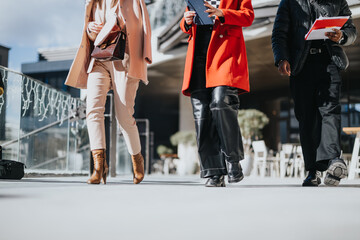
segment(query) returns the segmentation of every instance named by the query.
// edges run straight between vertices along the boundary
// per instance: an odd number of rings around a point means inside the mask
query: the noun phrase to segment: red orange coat
[[[243,35],[242,27],[246,27],[251,25],[254,19],[254,11],[250,0],[221,0],[219,8],[223,11],[225,21],[222,24],[218,18],[216,19],[208,49],[206,69],[206,88],[221,86],[229,86],[239,88],[241,92],[250,92],[249,81],[249,75],[246,51]],[[189,87],[192,71],[194,56],[196,33],[196,27],[195,23],[187,32],[184,17],[180,24],[181,29],[186,33],[190,34],[188,42],[189,42],[185,67],[182,91],[184,95],[190,96]]]

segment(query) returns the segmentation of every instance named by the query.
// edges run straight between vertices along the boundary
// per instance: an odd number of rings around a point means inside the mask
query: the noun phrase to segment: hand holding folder
[[[341,16],[339,17],[321,17],[317,19],[316,20],[309,31],[305,36],[305,40],[311,40],[328,39],[328,37],[324,35],[327,32],[335,32],[331,29],[341,29],[344,24],[346,23],[349,18],[349,16]]]
[[[207,9],[204,5],[204,1],[202,0],[185,0],[190,10],[196,12],[196,15],[194,19],[194,23],[197,25],[213,25],[214,23],[212,19],[210,17],[209,19],[209,14],[205,12]]]

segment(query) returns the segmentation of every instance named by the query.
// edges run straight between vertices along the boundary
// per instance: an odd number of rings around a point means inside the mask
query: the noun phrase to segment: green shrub
[[[196,133],[193,131],[180,131],[174,134],[170,137],[170,141],[173,146],[176,146],[180,144],[180,143],[192,145],[190,146],[196,146]]]
[[[262,136],[261,130],[269,123],[269,118],[262,112],[255,109],[247,109],[245,110],[239,110],[238,113],[238,120],[240,127],[242,135],[245,139],[257,140],[263,137]]]
[[[167,147],[164,145],[159,145],[156,150],[158,155],[160,156],[166,154],[172,154],[173,152],[173,150],[172,149]]]

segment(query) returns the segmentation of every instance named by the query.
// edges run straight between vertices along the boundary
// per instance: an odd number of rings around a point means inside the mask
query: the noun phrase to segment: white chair
[[[291,161],[291,158],[293,158],[293,153],[295,146],[292,144],[282,144],[280,154],[280,177],[283,178],[287,175],[287,172],[291,177],[294,171],[294,161]]]
[[[265,177],[266,175],[273,176],[278,176],[279,174],[279,158],[275,157],[269,157],[265,143],[262,139],[261,141],[253,141],[252,144],[253,149],[254,153],[254,163],[252,173],[251,175],[258,175],[262,177]]]
[[[348,179],[352,180],[353,179],[360,174],[360,155],[359,157],[360,149],[360,127],[350,127],[346,128],[343,128],[343,131],[347,134],[356,134],[356,137],[354,143],[351,160],[349,168],[349,172]]]
[[[280,157],[280,174],[281,178],[283,178],[287,176],[294,177],[298,177],[305,178],[304,162],[303,158],[302,149],[300,145],[296,144],[292,144],[288,143],[289,144],[284,144],[281,146]]]
[[[302,147],[300,146],[294,146],[296,147],[294,159],[294,177],[306,178],[305,177],[305,166],[302,151]]]

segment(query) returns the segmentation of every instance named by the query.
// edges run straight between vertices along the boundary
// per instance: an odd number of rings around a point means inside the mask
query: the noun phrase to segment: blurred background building
[[[290,96],[288,78],[280,76],[274,64],[271,46],[271,34],[274,20],[280,0],[253,0],[253,4],[255,11],[255,20],[251,27],[244,28],[244,35],[246,43],[249,64],[251,92],[240,96],[241,102],[241,108],[253,108],[263,111],[270,119],[270,123],[264,130],[264,137],[268,147],[277,150],[279,143],[299,142],[298,125],[293,112],[293,103]],[[158,87],[163,93],[156,93],[159,97],[164,94],[164,88],[167,93],[166,98],[173,99],[178,102],[179,122],[179,130],[186,130],[193,129],[192,113],[188,98],[182,96],[179,92],[181,86],[187,43],[187,36],[179,28],[179,23],[183,15],[183,10],[172,14],[171,9],[183,8],[182,1],[161,1],[156,1],[149,9],[163,9],[172,19],[165,24],[166,14],[151,14],[153,27],[157,37],[157,51],[155,57],[155,64],[149,68],[150,76],[152,83],[143,93],[149,95]],[[360,39],[358,38],[355,44],[345,48],[350,60],[350,66],[343,74],[343,84],[341,100],[342,106],[342,126],[358,126],[360,122],[360,84],[359,80],[360,62]],[[360,2],[356,0],[349,0],[348,3],[352,12],[355,25],[360,30]],[[346,144],[348,136],[344,135],[343,144],[351,146]],[[344,150],[351,150],[346,146],[344,146]],[[162,61],[162,58],[168,59]]]
[[[56,89],[70,93],[74,97],[80,97],[80,90],[67,86],[64,83],[70,68],[73,60],[76,54],[77,48],[54,48],[50,49],[38,49],[38,61],[33,63],[24,63],[21,68],[21,72],[25,74],[41,81],[48,84]]]
[[[9,54],[10,48],[0,45],[0,65],[7,67],[8,67]]]

